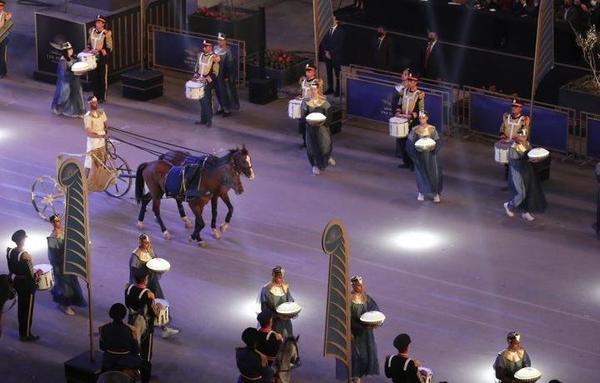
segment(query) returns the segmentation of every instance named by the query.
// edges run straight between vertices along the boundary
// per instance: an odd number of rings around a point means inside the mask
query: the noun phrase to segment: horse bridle
[[[232,158],[233,162],[233,165],[234,171],[238,173],[238,174],[242,174],[244,170],[244,169],[248,169],[252,172],[253,168],[252,164],[248,161],[246,161],[248,164],[247,168],[238,164],[238,160],[234,157]],[[240,156],[239,161],[240,162],[242,162]]]
[[[280,380],[281,381],[280,377],[279,379],[279,374],[282,373],[289,372],[293,369],[289,368],[288,369],[282,370],[281,369],[277,370],[274,376],[276,378]],[[297,343],[293,341],[293,345],[296,350],[296,360],[299,359],[299,348]]]

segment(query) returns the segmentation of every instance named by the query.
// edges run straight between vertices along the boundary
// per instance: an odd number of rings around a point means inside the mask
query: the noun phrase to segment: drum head
[[[404,117],[391,117],[389,120],[390,123],[396,123],[400,124],[405,123],[409,120],[408,119]]]
[[[382,312],[376,311],[370,311],[363,313],[360,318],[360,321],[367,324],[376,324],[383,323],[386,317],[385,316]]]
[[[300,305],[295,302],[287,302],[280,304],[276,309],[277,313],[283,315],[290,315],[290,316],[298,314],[302,309]]]
[[[186,82],[185,86],[188,88],[203,88],[204,86],[204,84],[198,81],[196,81],[190,80]]]
[[[41,270],[43,274],[44,273],[51,272],[52,270],[52,266],[49,264],[36,264],[38,265],[34,265],[33,269],[36,270]]]
[[[504,149],[508,150],[510,148],[511,144],[509,141],[502,140],[498,140],[494,145],[495,147],[500,149]]]
[[[166,259],[160,258],[154,258],[152,259],[146,263],[146,267],[151,270],[157,272],[162,273],[166,272],[170,270],[170,264]]]
[[[158,299],[155,299],[156,304],[158,304],[164,307],[169,307],[169,302],[167,300],[163,299],[162,299],[156,298]]]

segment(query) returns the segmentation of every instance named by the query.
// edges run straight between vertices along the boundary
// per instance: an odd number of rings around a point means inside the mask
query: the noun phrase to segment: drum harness
[[[15,275],[14,276],[12,272],[9,272],[8,276],[9,280],[9,289],[13,291],[14,292],[14,296],[10,305],[7,309],[2,311],[2,313],[5,313],[11,310],[15,305],[17,301],[17,296],[13,283],[13,279],[24,279],[24,276],[19,276]],[[7,262],[9,257],[10,253],[13,249],[14,248],[7,247]],[[21,255],[26,251],[22,250],[17,257],[19,261],[21,256]]]

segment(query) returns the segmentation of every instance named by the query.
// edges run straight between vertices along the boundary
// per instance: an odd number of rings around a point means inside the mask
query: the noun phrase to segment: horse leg
[[[217,206],[218,208],[218,200],[219,196],[215,194],[211,199],[211,228],[213,235],[214,239],[220,239],[220,234],[218,230],[216,228],[216,223],[218,211]]]
[[[143,230],[144,228],[144,223],[143,223],[148,205],[152,199],[150,193],[148,193],[144,195],[140,205],[140,211],[138,217],[138,221],[136,225],[139,230]]]
[[[205,225],[202,215],[203,209],[204,204],[202,202],[200,198],[189,202],[189,205],[193,212],[195,216],[195,225],[194,230],[190,238],[191,240],[196,241],[200,247],[206,247],[206,244],[204,240],[203,241],[200,234]]]
[[[172,236],[166,228],[160,215],[160,207],[161,199],[159,195],[157,198],[153,198],[153,211],[155,215],[155,217],[160,226],[163,237],[167,240],[171,240]]]
[[[184,223],[185,228],[190,230],[193,226],[191,220],[187,217],[184,209],[182,200],[180,199],[176,199],[176,202],[180,217]]]
[[[225,219],[225,223],[223,223],[220,227],[221,232],[224,233],[228,228],[232,218],[234,208],[231,202],[227,193],[224,193],[221,197],[228,209],[228,212]]]

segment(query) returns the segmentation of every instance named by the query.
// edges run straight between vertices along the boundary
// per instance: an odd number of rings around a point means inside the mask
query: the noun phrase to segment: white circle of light
[[[431,232],[421,230],[417,231],[408,231],[394,234],[390,237],[389,242],[393,247],[408,250],[426,250],[438,246],[441,242],[441,237]]]

